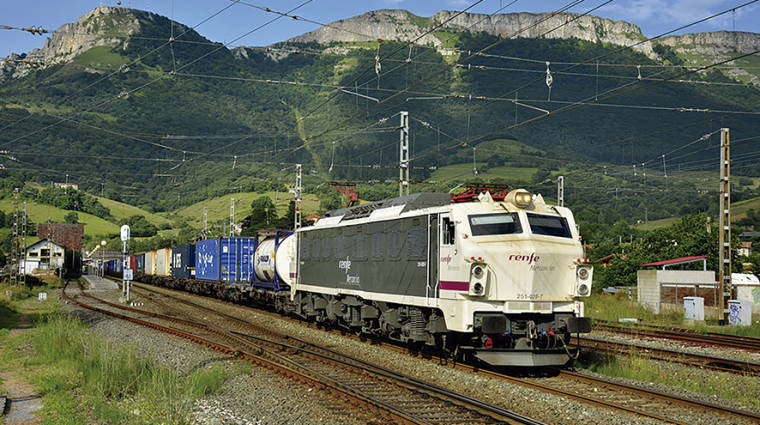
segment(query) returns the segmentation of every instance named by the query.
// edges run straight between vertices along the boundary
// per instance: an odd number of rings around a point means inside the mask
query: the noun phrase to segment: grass
[[[626,378],[644,382],[654,382],[691,391],[715,396],[753,406],[760,407],[760,387],[754,377],[746,376],[689,368],[673,367],[669,365],[635,356],[624,358],[612,356],[603,356],[590,354],[579,362],[583,367],[606,376]]]
[[[621,323],[617,325],[624,326],[639,327],[645,324],[674,325],[682,328],[693,329],[702,333],[710,332],[749,337],[760,338],[760,325],[755,324],[751,326],[718,326],[715,320],[704,323],[689,323],[684,321],[683,309],[669,310],[660,314],[656,314],[650,309],[644,307],[636,302],[635,288],[632,287],[634,299],[629,300],[624,292],[612,295],[594,294],[585,300],[585,314],[593,319],[617,322],[619,318],[635,318],[639,320],[640,324],[628,323]],[[753,316],[753,322],[757,323],[758,318]]]
[[[76,318],[62,314],[54,297],[49,297],[47,310],[35,328],[28,332],[10,337],[8,331],[0,329],[0,362],[4,369],[24,378],[42,395],[44,408],[38,413],[43,423],[57,425],[89,423],[114,424],[190,424],[190,413],[195,399],[220,391],[231,376],[251,372],[250,366],[246,364],[230,368],[219,364],[197,370],[183,377],[176,370],[164,367],[153,361],[140,355],[135,347],[122,345],[92,334],[84,323]],[[36,302],[36,298],[0,302],[0,308],[11,308],[14,312],[29,314],[28,302]]]
[[[108,65],[116,67],[129,62],[127,58],[113,52],[111,47],[103,46],[96,46],[77,56],[73,61],[73,63],[86,66],[89,65]]]
[[[539,168],[530,167],[526,168],[508,167],[492,167],[486,173],[479,172],[478,177],[487,180],[497,178],[503,178],[509,181],[529,181]],[[432,173],[430,179],[441,183],[456,180],[471,180],[474,176],[472,172],[473,166],[471,163],[462,163],[458,164],[454,164],[442,167]],[[480,165],[486,165],[482,161]]]
[[[750,209],[755,209],[756,211],[760,211],[760,196],[755,198],[747,199],[739,202],[735,202],[731,204],[731,208],[732,220],[737,220],[742,218],[746,216],[747,211]]]
[[[679,311],[674,311],[657,315],[650,309],[644,307],[637,303],[635,299],[635,288],[633,288],[634,299],[629,300],[626,294],[620,292],[612,295],[594,294],[589,297],[585,300],[585,315],[594,319],[617,322],[619,318],[636,318],[640,321],[655,323],[681,323],[683,320],[683,313]]]
[[[48,205],[38,203],[31,201],[27,201],[27,213],[31,219],[36,223],[48,222],[48,221],[60,223],[64,222],[64,216],[72,211],[62,209]],[[119,234],[120,230],[118,225],[84,212],[76,212],[79,218],[79,222],[85,225],[84,230],[86,235],[94,235],[101,236]],[[12,199],[4,199],[0,201],[0,209],[7,213],[13,213],[13,208]],[[28,238],[27,243],[28,245],[34,242]]]
[[[274,201],[277,208],[277,212],[280,216],[287,212],[288,205],[293,196],[284,192],[268,192],[263,194],[252,192],[238,192],[207,200],[179,209],[168,214],[169,219],[174,216],[185,218],[192,225],[198,226],[202,223],[203,207],[207,208],[207,218],[209,223],[229,218],[230,204],[230,198],[235,198],[235,210],[236,216],[241,220],[246,216],[250,214],[251,209],[250,205],[253,200],[264,196],[268,196]],[[319,202],[316,198],[305,195],[302,203],[303,211],[303,216],[307,216],[316,212],[319,206]]]
[[[169,223],[171,222],[164,217],[147,211],[137,207],[103,197],[93,195],[98,199],[101,204],[110,210],[111,214],[117,221],[126,218],[136,215],[143,215],[151,223],[157,226]]]

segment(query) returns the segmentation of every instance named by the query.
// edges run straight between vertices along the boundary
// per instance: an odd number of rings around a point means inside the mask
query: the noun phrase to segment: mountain
[[[453,15],[445,10],[427,19],[399,10],[380,10],[338,22],[273,46],[228,49],[165,17],[126,8],[99,8],[54,32],[43,48],[9,58],[0,76],[0,149],[6,188],[24,181],[61,181],[66,173],[83,189],[154,211],[166,211],[230,193],[280,191],[293,180],[293,164],[304,163],[304,190],[326,193],[326,181],[343,179],[363,181],[362,199],[374,199],[394,194],[398,153],[397,112],[410,111],[414,180],[427,180],[438,168],[475,161],[497,170],[508,166],[533,171],[513,176],[509,183],[535,188],[558,173],[620,167],[617,180],[600,174],[567,199],[588,201],[588,215],[596,213],[594,201],[608,193],[611,185],[642,185],[648,194],[631,191],[622,218],[637,215],[647,197],[655,199],[675,184],[677,178],[642,180],[628,175],[632,163],[648,162],[650,176],[660,172],[660,156],[722,126],[731,127],[734,140],[760,133],[760,121],[754,116],[710,111],[755,111],[760,103],[760,89],[737,81],[750,82],[756,57],[746,58],[747,75],[730,69],[691,75],[684,81],[661,83],[662,78],[680,79],[681,65],[745,51],[757,41],[757,34],[711,33],[667,38],[657,43],[619,49],[644,38],[636,25],[586,15],[544,38],[537,38],[543,31],[569,21],[578,15],[509,14],[492,16],[465,13],[421,40],[411,53],[407,43]],[[685,211],[702,210],[711,203],[684,178],[683,191],[649,207],[649,218],[663,217],[674,202]],[[685,161],[709,161],[715,152],[700,146],[667,161],[670,176]],[[424,188],[443,191],[466,179],[492,179],[487,172],[476,176],[466,175]],[[493,44],[488,54],[463,62],[464,52],[474,52]],[[746,175],[760,175],[758,163],[746,163],[740,170]],[[510,40],[502,38],[548,17],[546,21]],[[752,151],[752,144],[737,144],[731,151],[738,156]],[[564,69],[605,54],[604,63]],[[597,96],[604,105],[571,105]],[[551,61],[552,85],[546,86],[546,61]],[[379,77],[375,74],[376,54],[384,59]],[[703,146],[715,148],[716,136]]]
[[[629,23],[592,16],[580,16],[570,13],[551,14],[515,13],[489,15],[485,14],[463,13],[456,16],[460,12],[448,11],[441,11],[430,17],[419,17],[405,10],[384,9],[370,12],[351,18],[337,21],[305,34],[292,38],[287,42],[316,42],[322,44],[337,42],[351,42],[374,41],[378,39],[393,41],[410,41],[417,40],[417,44],[441,47],[438,53],[451,54],[450,50],[445,49],[447,37],[434,33],[420,37],[432,28],[437,27],[442,24],[441,31],[483,33],[499,37],[566,39],[575,38],[596,43],[609,43],[617,45],[630,45],[631,41],[645,39],[639,27]],[[633,49],[654,57],[651,45],[647,42]],[[573,18],[577,19],[571,25],[563,25]],[[542,36],[554,28],[558,29]]]

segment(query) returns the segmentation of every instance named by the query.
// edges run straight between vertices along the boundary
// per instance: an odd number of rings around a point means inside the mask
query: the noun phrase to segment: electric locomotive
[[[265,257],[277,257],[275,272],[290,290],[280,293],[279,307],[306,319],[411,344],[432,346],[450,352],[453,356],[478,359],[491,365],[508,366],[541,366],[566,364],[573,354],[567,347],[571,333],[590,333],[590,319],[584,317],[583,297],[590,295],[593,269],[584,258],[582,246],[571,210],[562,207],[547,205],[542,197],[521,189],[509,191],[476,186],[453,198],[446,194],[421,193],[333,211],[312,226],[300,229],[279,247],[269,247]]]

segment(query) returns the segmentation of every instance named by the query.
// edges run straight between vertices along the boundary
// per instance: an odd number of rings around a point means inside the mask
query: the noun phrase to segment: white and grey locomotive
[[[590,319],[584,317],[583,297],[590,295],[593,269],[584,258],[583,249],[571,210],[562,207],[547,205],[541,196],[519,189],[494,197],[487,190],[462,202],[452,202],[448,194],[420,193],[331,212],[312,226],[300,229],[277,246],[263,244],[256,252],[256,275],[270,277],[275,274],[290,287],[288,292],[278,294],[278,307],[310,320],[407,343],[437,347],[454,355],[475,358],[492,365],[509,366],[540,366],[565,364],[571,356],[568,346],[571,333],[590,332]]]

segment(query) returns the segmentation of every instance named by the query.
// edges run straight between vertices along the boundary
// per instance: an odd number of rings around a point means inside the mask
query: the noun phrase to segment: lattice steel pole
[[[401,119],[400,132],[400,148],[399,165],[400,169],[399,173],[399,196],[404,196],[404,188],[407,196],[409,194],[409,124],[408,111],[401,111],[400,114]]]
[[[208,232],[207,223],[207,207],[204,207],[203,212],[203,228],[202,237],[204,240],[207,239],[207,230]]]
[[[18,252],[19,218],[18,199],[19,201],[19,188],[14,188],[13,209],[14,209],[13,216],[13,222],[11,244],[11,257],[10,284],[13,288],[18,284],[19,263],[18,258],[19,252]]]
[[[720,302],[719,307],[722,314],[720,322],[724,325],[727,321],[729,312],[727,308],[727,300],[732,296],[732,283],[731,274],[732,266],[731,245],[730,184],[730,136],[728,128],[721,128],[721,137],[720,174],[719,246],[719,278]]]
[[[23,271],[21,274],[21,281],[23,285],[26,285],[26,246],[27,224],[27,204],[25,200],[23,203],[23,212],[21,232],[21,247],[20,251],[21,255],[21,263],[22,265],[21,270]]]
[[[564,207],[564,175],[563,177],[562,175],[558,177],[557,186],[557,202],[560,207]]]
[[[296,164],[296,172],[295,199],[294,224],[294,230],[297,230],[301,228],[301,219],[302,211],[301,213],[302,203],[302,164]]]
[[[234,223],[235,219],[234,204],[234,198],[231,198],[230,209],[230,220],[229,237],[234,237]]]

